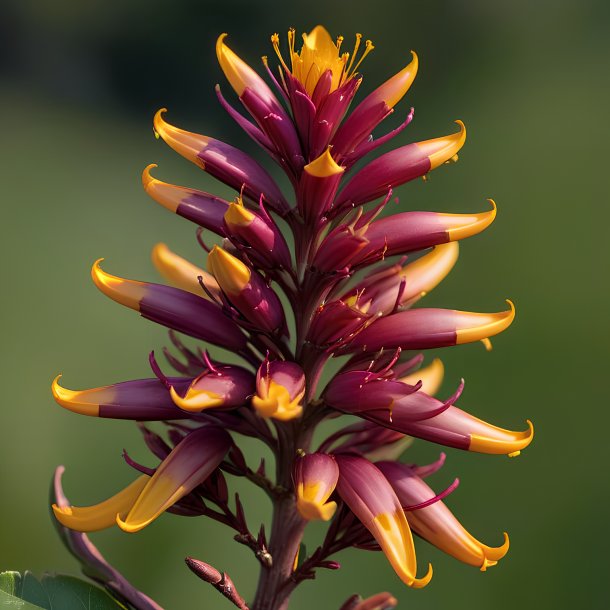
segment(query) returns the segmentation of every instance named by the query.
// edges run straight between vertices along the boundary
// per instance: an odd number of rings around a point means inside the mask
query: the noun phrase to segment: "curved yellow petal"
[[[219,246],[214,246],[208,256],[208,269],[211,271],[219,285],[226,294],[231,295],[236,295],[241,293],[250,281],[251,275],[250,269],[241,261]]]
[[[225,221],[229,227],[234,226],[238,226],[243,227],[248,226],[255,220],[255,215],[242,204],[244,203],[239,200],[235,202],[230,203],[224,216]]]
[[[101,269],[100,263],[105,259],[101,258],[96,261],[92,267],[91,274],[93,281],[100,291],[113,300],[134,310],[139,311],[140,302],[145,295],[146,291],[146,284],[135,280],[130,280],[111,275]]]
[[[62,375],[60,374],[52,381],[52,391],[55,401],[61,406],[73,412],[89,416],[98,417],[100,406],[98,402],[92,402],[86,398],[92,390],[78,391],[70,390],[59,385],[59,380]],[[94,391],[99,392],[100,389],[98,388]],[[99,400],[99,393],[97,394]]]
[[[201,277],[204,284],[213,294],[218,294],[220,290],[218,284],[212,275],[173,252],[163,243],[159,243],[154,246],[151,256],[154,266],[167,281],[176,287],[194,294],[201,297],[210,298],[202,289],[197,277]]]
[[[208,390],[195,390],[190,387],[185,396],[181,397],[172,386],[170,389],[170,394],[172,399],[177,406],[182,409],[191,412],[200,412],[207,408],[221,406],[224,402],[223,396]]]
[[[204,163],[199,159],[198,154],[208,146],[209,138],[203,135],[190,132],[176,127],[168,123],[163,119],[163,115],[168,109],[162,108],[155,114],[153,122],[155,132],[172,148],[177,152],[189,160],[201,166]]]
[[[332,501],[324,503],[319,503],[299,497],[297,499],[297,509],[302,517],[308,521],[317,520],[329,521],[333,516],[336,510],[337,506],[336,502]]]
[[[53,504],[52,508],[56,518],[63,525],[71,529],[82,532],[90,532],[102,530],[115,525],[117,515],[126,515],[134,504],[150,478],[146,475],[142,475],[128,486],[110,498],[96,505],[84,507],[76,507],[72,506],[62,507]]]
[[[478,234],[488,227],[495,219],[497,212],[497,207],[494,199],[488,199],[493,209],[486,212],[476,213],[471,215],[463,214],[448,214],[442,213],[438,215],[452,220],[452,228],[447,229],[447,234],[452,242],[463,239]],[[454,221],[459,220],[459,225]]]
[[[387,81],[376,91],[372,95],[379,98],[380,101],[384,101],[388,107],[393,108],[405,95],[411,86],[417,74],[418,68],[418,55],[413,51],[411,51],[412,57],[412,61],[404,68]]]
[[[534,427],[531,421],[527,419],[528,430],[520,432],[506,430],[489,424],[485,425],[498,434],[496,438],[474,434],[470,435],[470,441],[469,450],[482,453],[493,454],[509,454],[516,455],[525,448],[532,442],[534,435]]]
[[[306,173],[314,177],[322,178],[326,178],[343,173],[346,169],[336,163],[330,152],[330,147],[328,147],[324,153],[303,168]]]
[[[474,313],[468,312],[458,312],[468,315],[468,328],[457,328],[456,333],[456,344],[463,344],[478,341],[500,333],[511,325],[515,317],[515,308],[512,301],[507,300],[510,309],[507,311],[489,314]],[[471,325],[474,318],[477,322],[476,325]]]
[[[451,159],[462,147],[466,139],[466,128],[463,122],[459,120],[455,122],[460,126],[460,131],[454,134],[433,139],[417,143],[418,147],[423,149],[424,154],[429,158],[431,165],[430,170],[434,169]]]

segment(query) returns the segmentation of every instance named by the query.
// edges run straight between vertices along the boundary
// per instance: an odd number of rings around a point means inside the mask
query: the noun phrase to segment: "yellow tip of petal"
[[[404,96],[411,86],[417,74],[418,68],[418,57],[415,51],[411,50],[412,60],[409,64],[384,84],[381,88],[380,94],[385,98],[383,100],[389,108],[393,108]]]
[[[142,182],[146,193],[158,203],[175,214],[180,203],[183,192],[177,187],[159,180],[155,178],[151,175],[150,170],[158,166],[155,164],[150,164],[143,170],[142,177]]]
[[[433,570],[432,565],[430,562],[428,566],[428,571],[424,577],[418,579],[414,579],[410,586],[413,588],[417,589],[425,587],[431,581],[433,574]]]
[[[172,386],[170,389],[170,394],[173,401],[179,408],[191,412],[200,412],[208,408],[220,406],[224,403],[222,396],[214,392],[208,391],[196,391],[189,389],[184,397],[181,397]]]
[[[446,161],[452,158],[462,147],[466,139],[466,127],[462,121],[458,120],[455,123],[460,127],[460,131],[454,134],[419,143],[418,146],[423,147],[427,153],[431,164],[430,171],[441,165]]]
[[[62,375],[60,374],[53,380],[51,389],[55,401],[61,406],[73,412],[89,416],[99,417],[99,405],[78,399],[83,396],[83,392],[75,391],[60,386],[58,382]]]
[[[497,214],[497,207],[493,199],[488,199],[493,208],[488,211],[470,215],[462,214],[442,214],[442,216],[452,217],[461,221],[463,220],[459,226],[455,226],[447,230],[450,241],[460,240],[478,234],[484,230],[494,221]]]
[[[469,450],[482,453],[490,454],[507,455],[524,449],[532,442],[534,435],[534,427],[531,421],[527,419],[528,430],[520,432],[515,432],[498,429],[505,438],[491,438],[473,434],[470,435],[470,441]]]
[[[480,544],[486,558],[494,562],[495,563],[504,557],[508,552],[510,545],[510,541],[507,532],[503,532],[504,540],[502,544],[498,547],[492,547],[485,545]]]
[[[440,388],[444,377],[444,366],[442,362],[439,358],[435,358],[428,366],[399,379],[399,381],[412,385],[417,384],[420,380],[422,383],[422,391],[430,395],[435,395]]]
[[[101,269],[100,264],[104,259],[100,257],[93,265],[91,271],[91,275],[94,282],[100,291],[113,300],[134,310],[139,311],[139,304],[145,293],[145,284],[138,281],[124,279],[107,273]]]
[[[510,308],[508,311],[500,312],[492,314],[479,314],[482,323],[473,327],[460,329],[456,329],[456,344],[463,344],[478,341],[495,335],[503,331],[511,325],[515,317],[515,308],[513,302],[507,299],[506,301]]]
[[[297,498],[297,509],[302,517],[308,521],[315,520],[329,521],[335,513],[337,506],[336,502],[332,501],[322,504],[306,500],[302,498]]]
[[[255,215],[242,204],[234,202],[230,203],[228,208],[224,215],[225,222],[230,226],[249,226],[255,218]]]
[[[168,123],[163,119],[163,115],[168,109],[162,108],[155,114],[153,122],[155,131],[169,146],[189,160],[201,166],[204,163],[199,159],[198,154],[207,147],[209,140],[206,136],[186,131],[176,127]]]
[[[148,475],[142,475],[125,488],[110,498],[94,506],[80,507],[71,506],[65,507],[59,507],[53,503],[52,508],[56,518],[64,526],[77,531],[84,532],[98,531],[113,526],[119,515],[125,515],[132,507],[140,494],[150,479]]]
[[[328,147],[325,152],[316,159],[304,167],[304,171],[311,176],[319,178],[325,178],[340,174],[344,172],[345,168],[337,164],[332,157],[330,151],[330,147]]]
[[[166,280],[176,287],[194,294],[200,297],[209,298],[205,293],[199,283],[198,277],[202,277],[203,284],[214,294],[219,293],[219,288],[215,279],[207,272],[178,255],[172,251],[163,243],[158,243],[153,248],[150,256],[155,267],[162,276]]]
[[[213,275],[224,292],[230,295],[236,295],[241,293],[250,281],[251,275],[250,269],[241,261],[219,246],[214,246],[208,257],[208,268]]]

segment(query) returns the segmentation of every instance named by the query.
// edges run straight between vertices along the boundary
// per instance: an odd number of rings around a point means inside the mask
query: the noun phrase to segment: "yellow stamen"
[[[226,294],[231,295],[239,295],[249,283],[251,276],[251,271],[244,263],[219,246],[214,246],[208,257],[208,268],[214,276],[219,285]]]
[[[91,272],[92,278],[95,284],[102,292],[115,301],[139,312],[139,304],[146,292],[146,284],[138,281],[125,279],[108,274],[100,268],[100,263],[105,259],[101,258],[94,263]]]
[[[91,532],[101,530],[115,525],[117,515],[125,516],[129,512],[147,483],[151,478],[146,475],[142,475],[123,490],[110,498],[94,506],[82,507],[60,507],[53,503],[52,507],[55,516],[61,524],[71,529],[81,532]]]
[[[199,283],[198,277],[201,277],[204,285],[214,294],[220,293],[218,284],[212,275],[173,252],[164,243],[158,243],[153,247],[151,258],[155,267],[164,278],[174,286],[204,298],[209,298]]]
[[[436,394],[440,388],[444,377],[444,366],[441,360],[436,357],[429,365],[415,372],[400,378],[399,381],[410,385],[414,385],[421,381],[422,383],[422,391],[432,396]]]
[[[508,311],[490,314],[468,314],[475,316],[480,322],[476,325],[469,328],[456,329],[456,344],[461,344],[473,342],[495,335],[503,331],[511,325],[515,317],[515,307],[511,300],[506,300],[510,308]]]
[[[486,337],[486,338],[481,339],[481,342],[484,346],[487,352],[492,351],[493,347],[492,343],[490,339]]]
[[[488,199],[493,209],[486,212],[476,213],[471,215],[465,214],[447,214],[443,213],[439,215],[447,219],[448,223],[454,226],[446,231],[451,241],[461,240],[481,232],[487,228],[495,219],[497,212],[497,207],[494,200]],[[455,226],[458,222],[460,226]]]
[[[309,175],[320,178],[325,178],[344,173],[345,168],[337,164],[330,153],[331,147],[329,146],[326,151],[313,161],[304,167],[304,171]]]
[[[191,412],[200,412],[208,408],[220,406],[225,402],[221,395],[209,390],[198,390],[192,387],[189,388],[185,396],[181,397],[172,386],[170,389],[170,394],[172,399],[177,406],[182,409]]]
[[[58,375],[52,383],[52,389],[53,397],[59,405],[73,412],[89,416],[98,417],[100,405],[87,400],[87,396],[91,390],[79,391],[70,390],[59,385],[58,382],[62,375]]]

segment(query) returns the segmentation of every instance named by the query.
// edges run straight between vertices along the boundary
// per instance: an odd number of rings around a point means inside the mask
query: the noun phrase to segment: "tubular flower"
[[[293,589],[320,569],[339,569],[331,555],[347,547],[382,551],[403,583],[416,589],[429,583],[433,570],[419,576],[412,531],[461,561],[484,569],[496,563],[508,550],[508,539],[498,548],[486,546],[468,533],[441,500],[457,486],[457,481],[438,495],[422,480],[443,466],[444,458],[425,466],[398,461],[416,439],[477,453],[516,456],[533,441],[533,425],[522,431],[501,428],[458,407],[465,383],[461,380],[451,395],[437,398],[446,371],[438,358],[421,368],[425,350],[488,340],[508,328],[516,317],[514,304],[494,314],[418,306],[456,265],[461,241],[487,230],[498,215],[493,199],[487,210],[464,213],[402,209],[392,215],[388,205],[399,186],[457,161],[467,135],[463,121],[450,134],[413,143],[402,139],[415,111],[404,105],[419,68],[418,55],[406,52],[397,72],[358,103],[362,62],[375,46],[358,33],[352,49],[319,26],[299,37],[291,28],[285,46],[277,33],[270,38],[279,66],[263,57],[264,71],[257,71],[230,48],[226,33],[217,39],[216,56],[229,85],[227,98],[216,85],[219,104],[286,176],[284,188],[264,164],[237,146],[169,124],[162,108],[152,119],[156,137],[233,191],[224,197],[153,178],[151,163],[141,175],[145,192],[165,209],[195,224],[203,256],[191,263],[161,242],[152,248],[153,265],[169,285],[127,279],[107,273],[98,260],[90,272],[95,285],[112,300],[169,329],[171,348],[162,351],[177,376],[166,375],[152,352],[148,358],[153,376],[75,391],[60,385],[60,375],[52,383],[53,397],[66,410],[93,417],[134,420],[159,466],[150,468],[123,454],[139,477],[124,489],[96,506],[70,507],[56,480],[54,513],[67,545],[93,566],[83,533],[117,525],[128,533],[140,530],[164,512],[212,518],[236,530],[235,539],[252,549],[263,568],[256,599],[246,606],[228,576],[191,557],[186,564],[240,607],[255,610],[285,609]],[[238,494],[233,502],[227,475],[245,478],[267,491],[275,504],[270,539],[251,533]],[[264,459],[253,469],[236,443],[237,436],[261,440],[276,459],[275,478],[268,476]],[[305,528],[310,520],[329,521],[325,539],[311,555],[298,554]],[[394,607],[397,599],[384,592],[367,600],[350,597],[342,610]],[[316,426],[333,417],[344,422],[312,449]],[[385,118],[395,112],[403,112],[399,126],[374,138]],[[121,581],[121,587],[145,609],[155,603]],[[227,363],[212,362],[207,345],[231,352]],[[343,359],[331,375],[324,368],[335,356]],[[151,422],[164,422],[164,435],[146,427]],[[400,144],[378,156],[371,153],[400,139]],[[100,577],[105,584],[114,572],[103,567]],[[235,95],[243,109],[232,107]]]

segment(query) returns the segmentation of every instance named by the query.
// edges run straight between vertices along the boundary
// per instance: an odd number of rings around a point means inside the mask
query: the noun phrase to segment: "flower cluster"
[[[70,506],[57,483],[55,517],[68,531],[89,532],[116,525],[126,532],[138,532],[166,511],[184,515],[205,515],[237,530],[236,539],[252,548],[263,567],[253,610],[286,608],[293,587],[319,569],[340,567],[330,556],[347,547],[380,549],[405,585],[423,588],[432,578],[431,566],[419,576],[412,532],[463,562],[485,570],[507,554],[508,536],[499,547],[487,546],[469,534],[442,500],[458,485],[457,481],[438,495],[424,480],[442,466],[445,457],[425,466],[397,461],[413,437],[454,448],[488,454],[516,455],[532,441],[533,429],[510,432],[479,419],[456,406],[464,382],[446,399],[435,398],[445,372],[438,358],[422,368],[423,350],[479,341],[490,347],[489,338],[510,326],[515,307],[493,314],[414,306],[450,272],[458,257],[458,242],[484,230],[495,219],[496,207],[467,215],[412,210],[382,216],[395,188],[456,160],[467,133],[459,120],[457,133],[401,146],[371,159],[371,153],[400,135],[414,117],[412,108],[398,127],[377,138],[371,135],[407,93],[419,68],[415,52],[409,64],[349,110],[362,81],[359,66],[374,45],[358,36],[350,54],[320,26],[303,35],[303,47],[297,51],[295,31],[288,32],[288,56],[284,57],[277,33],[271,39],[280,64],[277,74],[263,57],[268,83],[228,47],[222,34],[215,46],[220,66],[247,114],[238,112],[215,87],[221,106],[288,177],[293,190],[289,197],[260,163],[233,145],[171,125],[161,109],[154,118],[154,132],[178,153],[236,191],[233,202],[196,189],[161,182],[146,168],[142,178],[146,193],[165,208],[198,225],[198,240],[207,254],[207,271],[159,244],[153,250],[153,263],[170,286],[111,276],[97,261],[91,270],[94,283],[105,295],[168,329],[178,356],[166,349],[165,356],[177,375],[166,374],[151,352],[152,377],[74,392],[53,381],[53,397],[65,409],[95,417],[136,420],[159,465],[152,469],[124,457],[140,474],[125,490],[93,507]],[[269,543],[264,528],[252,535],[239,496],[232,507],[226,475],[246,477],[267,492],[275,505]],[[235,442],[240,434],[260,439],[276,455],[276,476],[268,476],[264,463],[252,470]],[[325,540],[310,556],[298,556],[306,522],[317,519],[330,522]],[[176,333],[231,351],[242,359],[242,365],[214,362],[205,348],[186,346]],[[225,576],[201,561],[188,559],[189,567],[228,596]],[[320,422],[343,415],[350,420],[314,448],[311,439]],[[350,597],[344,608],[391,607],[396,601],[386,593],[364,601]],[[322,373],[330,358],[337,358],[339,370],[322,388]],[[165,422],[167,439],[150,429],[144,422]],[[211,248],[204,239],[205,231],[219,237]],[[236,592],[232,600],[239,607],[248,607]]]

